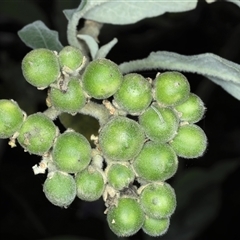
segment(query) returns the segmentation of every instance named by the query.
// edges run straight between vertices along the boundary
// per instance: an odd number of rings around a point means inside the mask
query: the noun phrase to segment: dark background
[[[186,74],[191,85],[191,91],[199,95],[205,103],[207,110],[205,118],[199,122],[199,126],[203,128],[208,137],[209,145],[206,153],[202,158],[189,160],[179,159],[179,169],[176,175],[168,181],[175,188],[178,204],[177,209],[171,220],[170,228],[167,234],[160,239],[166,240],[175,239],[179,240],[240,239],[239,226],[240,204],[240,102],[227,93],[220,87],[199,75],[191,74]],[[52,239],[79,240],[102,239],[111,240],[118,239],[108,228],[105,218],[103,201],[88,203],[76,199],[68,209],[62,209],[49,203],[42,192],[42,185],[46,176],[42,175],[33,176],[32,166],[40,161],[39,157],[26,153],[19,147],[11,149],[6,140],[0,140],[0,235],[1,239],[12,239],[16,238],[29,240]],[[196,9],[192,11],[181,13],[167,13],[159,17],[143,20],[138,23],[124,26],[104,25],[99,38],[101,46],[116,37],[120,41],[113,49],[107,57],[118,63],[145,57],[152,51],[164,50],[189,55],[211,52],[240,64],[240,8],[231,3],[219,1],[210,5],[201,0]],[[23,26],[36,20],[42,20],[49,28],[59,31],[61,43],[67,46],[66,31],[67,22],[61,11],[67,8],[74,8],[78,7],[78,1],[48,0],[32,0],[0,1],[0,98],[14,99],[29,114],[46,109],[45,101],[46,91],[39,91],[25,82],[21,73],[21,60],[30,49],[24,45],[16,34]],[[88,120],[84,119],[85,128],[89,127],[90,131],[81,132],[87,137],[98,128],[89,126]],[[153,239],[140,232],[129,239],[149,240]],[[156,71],[148,71],[141,73],[145,76],[154,78]],[[56,122],[62,130],[61,122]]]

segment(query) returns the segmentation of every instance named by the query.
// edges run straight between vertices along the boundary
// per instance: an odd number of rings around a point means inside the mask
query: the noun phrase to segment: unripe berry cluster
[[[22,62],[22,70],[26,81],[39,89],[48,88],[48,95],[46,101],[49,108],[43,113],[37,113],[27,116],[13,100],[0,100],[0,138],[10,138],[10,145],[15,147],[15,139],[28,153],[43,156],[39,166],[34,166],[34,173],[44,173],[48,169],[47,178],[43,185],[43,190],[47,198],[52,204],[62,207],[68,207],[76,197],[85,201],[96,201],[102,196],[106,206],[107,221],[111,230],[118,236],[127,237],[136,233],[141,229],[150,236],[160,236],[167,232],[170,222],[170,218],[176,207],[176,198],[174,190],[166,181],[176,173],[178,165],[178,157],[189,158],[196,158],[203,155],[207,145],[207,138],[202,129],[195,124],[203,117],[205,109],[204,104],[198,96],[190,92],[190,86],[185,76],[178,72],[165,72],[157,75],[155,79],[145,78],[141,74],[131,73],[123,76],[118,66],[113,62],[107,59],[96,59],[86,65],[86,59],[79,50],[68,45],[58,53],[45,49],[39,49],[33,50],[26,55]],[[79,132],[69,129],[61,134],[54,123],[55,119],[62,111],[74,115],[78,113],[88,114],[96,117],[100,122],[99,136],[91,136],[96,147],[92,148],[90,142]]]

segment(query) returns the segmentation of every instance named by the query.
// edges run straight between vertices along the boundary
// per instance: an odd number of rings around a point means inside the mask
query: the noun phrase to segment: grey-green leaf
[[[188,56],[166,51],[152,52],[147,58],[143,59],[120,64],[120,68],[123,73],[131,72],[139,70],[161,69],[182,71],[200,74],[209,79],[215,83],[219,85],[224,89],[230,94],[239,100],[240,100],[240,65],[220,57],[214,54],[210,53]]]
[[[41,21],[36,21],[32,23],[25,26],[19,31],[18,30],[18,35],[25,44],[29,47],[33,49],[40,48],[46,48],[51,50],[60,51],[63,47],[59,40],[57,31],[51,30]]]
[[[240,0],[226,0],[233,3],[240,7]]]

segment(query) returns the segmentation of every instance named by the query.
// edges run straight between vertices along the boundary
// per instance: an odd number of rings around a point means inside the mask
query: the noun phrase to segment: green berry
[[[176,134],[179,124],[179,120],[176,113],[170,108],[162,107],[161,107],[156,104],[152,104],[143,114],[139,116],[139,123],[143,128],[146,134],[151,140],[163,143],[167,142],[173,138]]]
[[[142,228],[144,232],[152,237],[156,237],[164,235],[167,231],[169,227],[170,223],[170,219],[168,218],[157,219],[151,218],[147,216],[146,217],[146,218]]]
[[[74,71],[81,67],[81,66],[83,62],[83,55],[80,49],[70,46],[65,46],[59,53],[59,62],[61,67],[67,67],[69,70]]]
[[[178,165],[178,159],[176,154],[172,148],[167,144],[158,143],[149,141],[143,147],[138,156],[134,159],[133,166],[136,173],[139,178],[148,181],[164,181],[170,178],[176,173]]]
[[[107,218],[108,224],[110,228],[117,236],[122,237],[126,237],[131,236],[138,232],[141,228],[145,219],[144,214],[139,204],[135,199],[128,197],[123,197],[119,199],[116,206],[111,206],[107,213]]]
[[[161,104],[167,106],[173,106],[179,104],[180,104],[185,101],[188,97],[190,92],[190,86],[188,81],[186,77],[182,74],[178,72],[165,72],[163,73],[158,75],[155,80],[154,83],[155,98],[159,104]]]
[[[129,164],[125,164],[116,163],[112,164],[106,169],[107,177],[109,185],[116,189],[117,190],[121,190],[129,186],[130,183],[134,181],[135,175]]]
[[[91,166],[88,167],[88,168],[78,173],[75,178],[77,187],[77,196],[82,200],[92,202],[90,201],[95,201],[99,199],[102,195],[105,187],[105,185],[102,173],[96,169]]]
[[[207,145],[207,138],[204,132],[201,128],[194,124],[188,124],[179,127],[177,135],[174,138],[170,143],[177,155],[184,158],[196,158],[202,156],[206,149]]]
[[[49,86],[49,85],[57,80],[60,75],[60,66],[59,64],[57,55],[52,51],[47,49],[41,48],[37,49],[35,49],[31,51],[23,58],[22,63],[22,72],[27,82],[31,83],[30,84],[39,88],[45,88]]]
[[[127,161],[133,159],[140,151],[143,145],[145,137],[142,129],[139,124],[135,121],[127,118],[118,116],[119,117],[113,117],[108,123],[104,125],[100,132],[99,137],[99,146],[102,151],[104,156],[109,159],[115,161]]]
[[[75,198],[76,194],[76,184],[74,179],[71,175],[61,172],[57,171],[55,172],[51,172],[45,181],[43,185],[43,190],[48,200],[53,204],[57,206],[63,207],[67,207],[72,203]]]
[[[163,182],[159,182],[161,183],[151,183],[147,185],[142,187],[143,188],[140,194],[140,204],[146,215],[150,217],[151,218],[158,219],[167,218],[171,216],[174,212],[176,207],[176,198],[174,189],[168,184]]]
[[[144,77],[139,74],[133,73],[124,76],[122,84],[118,90],[114,95],[114,99],[118,106],[129,113],[135,115],[139,114],[143,111],[150,105],[152,98],[151,88],[151,84]]]
[[[53,146],[52,155],[53,160],[57,168],[62,171],[70,173],[76,173],[83,170],[84,169],[89,165],[91,158],[91,148],[90,144],[86,138],[81,134],[76,132],[70,131],[66,131],[66,132],[60,135],[56,140]]]
[[[62,91],[59,89],[53,87],[50,89],[49,96],[50,101],[53,106],[58,110],[69,113],[75,113],[79,111],[85,104],[86,103],[86,99],[84,95],[84,93],[80,84],[79,80],[75,78],[71,78],[71,79],[68,84],[67,89],[66,91]]]
[[[24,116],[22,111],[18,105],[15,101],[11,100],[2,99],[1,101],[0,99],[0,138],[4,139],[7,138],[11,137],[13,134],[19,130],[24,120]]]
[[[189,97],[186,101],[181,104],[175,106],[174,108],[176,109],[180,116],[181,121],[185,121],[191,123],[195,123],[201,120],[204,114],[205,110],[204,104],[200,98],[196,95],[192,93],[190,93]]]
[[[113,95],[119,88],[122,82],[123,78],[123,77],[117,65],[113,62],[107,59],[96,59],[89,63],[84,72],[82,77],[83,85],[84,90],[92,97],[98,99],[104,99],[109,97]]]
[[[51,147],[52,147],[54,140],[58,133],[58,130],[52,120],[42,113],[36,113],[27,117],[27,118],[22,125],[19,131],[19,135],[17,139],[19,143],[24,149],[30,153],[38,155],[42,155],[47,152],[48,152]]]

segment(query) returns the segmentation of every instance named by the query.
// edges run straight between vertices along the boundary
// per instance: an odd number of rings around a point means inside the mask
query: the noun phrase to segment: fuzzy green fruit
[[[11,137],[13,134],[19,130],[24,120],[24,116],[22,111],[16,102],[12,100],[3,99],[1,100],[0,101],[0,138],[4,139],[7,138]]]
[[[188,81],[186,77],[182,74],[178,72],[165,72],[163,73],[158,75],[155,80],[154,83],[155,98],[159,104],[161,104],[165,106],[173,106],[179,104],[180,104],[185,101],[188,97],[190,92],[190,86]]]
[[[131,236],[138,232],[141,228],[145,219],[144,214],[139,204],[135,199],[128,197],[123,197],[119,199],[116,206],[111,206],[107,213],[107,218],[108,224],[110,228],[117,236],[122,237],[126,237]]]
[[[88,167],[88,168],[78,173],[75,178],[77,187],[77,196],[82,200],[92,202],[90,201],[95,201],[99,199],[102,195],[105,187],[105,185],[102,173],[96,169],[91,166]]]
[[[135,175],[130,166],[131,165],[126,164],[126,165],[118,163],[113,163],[115,164],[111,164],[106,170],[106,173],[109,185],[116,189],[117,190],[121,190],[129,186],[130,183],[134,181]]]
[[[196,158],[202,156],[206,149],[207,145],[207,138],[204,132],[201,128],[194,124],[185,124],[187,125],[180,126],[177,134],[171,142],[170,140],[170,145],[171,145],[178,156],[185,158]]]
[[[49,85],[57,80],[60,75],[60,66],[59,64],[57,55],[52,51],[47,49],[41,48],[37,49],[35,49],[31,51],[23,58],[22,63],[22,72],[27,82],[28,82],[32,85],[39,88],[45,88],[49,86]]]
[[[165,107],[161,107],[156,104],[152,104],[143,114],[139,116],[139,123],[143,128],[146,134],[151,140],[162,143],[168,142],[170,140],[176,135],[179,124],[179,120],[176,113],[170,108]]]
[[[96,59],[89,63],[84,72],[82,77],[83,85],[84,90],[92,97],[98,99],[105,99],[113,95],[119,88],[122,83],[123,77],[117,65],[113,62],[107,59]]]
[[[151,183],[142,187],[143,188],[140,194],[140,204],[146,215],[150,217],[151,218],[158,219],[167,218],[171,216],[174,212],[176,207],[176,198],[174,189],[168,184],[163,182],[158,182],[160,183]]]
[[[99,146],[103,153],[104,157],[110,160],[117,161],[127,161],[133,159],[140,151],[143,145],[145,137],[142,129],[139,124],[135,121],[125,117],[113,117],[108,123],[104,125],[100,132],[99,137]]]
[[[62,91],[59,89],[53,87],[50,89],[49,96],[50,101],[53,106],[58,110],[69,113],[75,113],[79,111],[85,104],[86,102],[86,98],[83,91],[79,81],[77,78],[71,78],[71,79],[68,84],[67,90],[66,91]]]
[[[81,67],[81,66],[83,62],[83,55],[80,49],[70,46],[65,46],[59,53],[59,61],[60,65],[62,68],[65,67],[65,70],[75,71],[76,70]]]
[[[75,198],[76,194],[76,184],[73,177],[71,175],[61,172],[56,171],[49,174],[43,185],[43,190],[48,200],[53,204],[57,206],[63,207],[67,207],[72,203]]]
[[[58,133],[58,129],[55,125],[52,120],[42,113],[36,113],[27,117],[27,118],[22,125],[19,131],[19,135],[17,139],[19,143],[24,149],[30,153],[38,155],[42,155],[47,152],[48,152],[51,147],[52,147],[54,140]]]
[[[150,85],[149,81],[139,74],[133,73],[124,76],[122,84],[118,90],[114,95],[114,99],[117,104],[120,108],[133,115],[137,115],[141,113],[143,111],[150,105],[152,98],[151,87],[151,83]]]
[[[56,140],[53,146],[52,155],[53,161],[58,169],[65,172],[72,173],[76,173],[83,170],[84,169],[89,165],[91,158],[91,148],[90,144],[86,138],[81,134],[76,132],[68,131],[66,131],[66,132],[60,135]]]
[[[204,114],[205,110],[204,104],[200,98],[196,95],[192,93],[190,93],[189,97],[186,101],[181,104],[177,105],[174,107],[177,111],[181,120],[181,121],[185,121],[189,123],[195,123],[201,120]]]
[[[143,147],[138,156],[134,159],[133,166],[134,169],[137,174],[138,178],[148,181],[164,181],[170,178],[176,173],[178,165],[178,159],[176,154],[172,148],[168,144],[164,144],[148,141]]]
[[[169,227],[170,223],[170,219],[168,218],[157,219],[151,218],[147,216],[146,217],[146,218],[142,228],[144,232],[152,237],[158,237],[164,235],[167,231]]]

